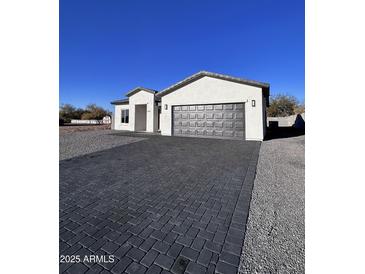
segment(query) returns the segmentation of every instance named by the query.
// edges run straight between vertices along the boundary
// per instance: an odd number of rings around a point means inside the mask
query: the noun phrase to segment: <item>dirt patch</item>
[[[73,125],[69,124],[69,125],[60,126],[59,129],[59,133],[60,135],[69,133],[85,131],[107,130],[108,130],[112,129],[110,124],[94,125]]]

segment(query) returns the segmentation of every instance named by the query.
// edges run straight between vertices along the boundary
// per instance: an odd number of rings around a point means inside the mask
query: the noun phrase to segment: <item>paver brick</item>
[[[147,267],[150,267],[159,254],[158,252],[154,250],[150,250],[143,258],[141,261],[141,265],[142,264]]]
[[[167,255],[173,258],[177,258],[183,248],[183,246],[179,244],[175,244],[177,243],[173,244],[170,248],[167,253]]]
[[[171,246],[163,242],[157,241],[153,246],[152,248],[156,250],[160,253],[166,254],[167,250],[168,251],[170,247]]]
[[[83,247],[79,244],[74,244],[64,251],[63,250],[63,254],[60,255],[72,255],[76,253],[76,252],[82,248]]]
[[[251,189],[243,184],[248,168],[255,165],[248,160],[257,156],[260,143],[239,141],[190,138],[180,138],[153,136],[147,136],[143,142],[130,144],[70,159],[60,162],[60,252],[85,253],[87,247],[91,254],[115,254],[115,264],[101,264],[104,272],[113,273],[147,271],[146,265],[150,264],[149,273],[172,272],[179,257],[187,272],[199,271],[206,266],[206,273],[229,271],[238,266],[245,230]],[[86,263],[86,271],[100,270],[91,263]],[[60,265],[60,272],[65,272],[72,267],[68,265]],[[126,133],[112,133],[123,139]],[[161,153],[165,147],[169,147],[169,153]],[[152,258],[159,252],[166,252],[159,254],[152,262]],[[102,162],[103,173],[99,173]],[[165,268],[160,268],[163,263]]]
[[[131,258],[123,257],[111,270],[112,273],[117,274],[122,273],[132,262]]]
[[[197,237],[198,238],[195,238],[191,247],[195,250],[200,251],[203,247],[206,241],[205,239]]]
[[[170,223],[166,223],[161,230],[162,232],[167,233],[168,233],[173,229],[174,225]]]
[[[215,267],[217,267],[213,264],[209,264],[207,271],[207,273],[208,274],[208,273],[211,274],[215,273]]]
[[[149,266],[146,272],[146,274],[160,274],[162,270],[163,269],[158,266],[153,264],[152,266],[151,264],[150,268]]]
[[[139,247],[139,249],[140,249],[146,252],[150,250],[157,240],[151,238],[147,238]]]
[[[107,240],[102,238],[102,239],[97,240],[96,242],[89,247],[90,250],[94,252],[101,248],[107,241]]]
[[[186,234],[188,236],[191,238],[195,238],[197,235],[199,231],[199,229],[192,227],[191,227]]]
[[[184,247],[180,254],[185,257],[193,261],[195,261],[197,258],[199,254],[198,252],[190,248]]]
[[[102,250],[106,251],[107,253],[112,254],[119,248],[119,245],[116,244],[112,242],[108,242],[104,244],[102,248]]]
[[[218,263],[219,255],[218,254],[213,252],[212,255],[211,259],[211,263],[216,264]]]
[[[115,240],[113,241],[116,243],[121,245],[125,243],[132,235],[132,234],[128,232],[126,233],[120,234],[122,235]]]
[[[76,234],[72,233],[74,232],[68,231],[66,229],[66,231],[61,234],[60,233],[60,238],[62,241],[66,241],[71,239],[72,238],[76,236]]]
[[[155,239],[159,241],[161,241],[165,238],[167,234],[162,232],[163,231],[155,230],[150,236],[150,237]]]
[[[214,234],[205,230],[200,230],[200,233],[199,231],[198,236],[206,240],[210,240],[209,241],[213,240]]]
[[[170,245],[172,245],[174,243],[178,236],[179,235],[173,232],[169,232],[166,237],[165,237],[163,241]]]
[[[190,247],[191,243],[192,245],[193,239],[185,236],[179,236],[176,240],[176,242],[183,245],[187,247]]]
[[[114,240],[120,239],[118,238],[122,235],[121,234],[115,231],[112,231],[110,232],[103,237],[111,241],[116,241]]]
[[[241,255],[241,252],[242,246],[227,242],[225,242],[223,246],[223,251],[225,251],[234,255],[239,256]]]
[[[132,247],[127,253],[126,255],[132,259],[133,260],[138,262],[144,257],[146,253],[134,247]]]
[[[163,254],[159,254],[155,261],[155,264],[166,270],[169,270],[172,266],[174,262],[174,260],[170,257],[167,256]]]
[[[128,244],[125,244],[121,246],[114,252],[114,256],[120,259],[124,257],[123,256],[133,247],[127,243]]]
[[[211,260],[212,256],[212,252],[206,249],[203,249],[200,253],[198,258],[197,261],[200,264],[207,267],[209,264]]]
[[[207,270],[207,268],[194,262],[189,262],[188,267],[187,265],[186,273],[193,274],[205,274]]]
[[[240,261],[240,257],[223,251],[219,256],[219,260],[223,262],[228,263],[234,265],[234,266],[239,265]]]
[[[126,241],[135,247],[138,247],[145,241],[141,238],[136,236],[132,236]]]
[[[233,266],[229,264],[225,263],[221,261],[219,261],[216,267],[215,272],[221,274],[237,274],[238,268],[238,267]]]
[[[142,265],[135,262],[132,262],[125,271],[129,274],[141,274],[145,273],[147,269],[143,266]]]
[[[214,242],[221,244],[223,244],[226,236],[226,233],[219,231],[217,231],[214,236],[213,241]]]
[[[111,230],[111,229],[104,227],[106,228],[100,229],[102,230],[98,230],[94,233],[90,235],[96,239],[98,239],[102,238],[102,237],[112,231]]]
[[[97,264],[93,264],[93,265],[89,267],[89,270],[84,274],[99,274],[103,269],[103,267]]]
[[[242,245],[243,241],[243,238],[235,237],[236,236],[227,235],[226,240],[225,238],[225,242],[231,243],[235,244]]]
[[[175,274],[179,274],[184,273],[190,261],[188,259],[181,256],[175,260],[175,261],[171,269],[171,272]]]
[[[67,269],[67,273],[74,274],[85,273],[88,269],[89,268],[84,265],[80,263],[75,263],[73,264],[72,264],[70,268]]]
[[[205,244],[205,248],[211,251],[216,253],[220,253],[222,249],[222,245],[220,244],[209,241],[208,240]]]

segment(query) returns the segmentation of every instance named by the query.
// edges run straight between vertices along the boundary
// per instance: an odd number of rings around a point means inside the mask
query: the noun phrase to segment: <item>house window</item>
[[[127,109],[123,110],[121,112],[121,123],[129,123],[129,110]]]

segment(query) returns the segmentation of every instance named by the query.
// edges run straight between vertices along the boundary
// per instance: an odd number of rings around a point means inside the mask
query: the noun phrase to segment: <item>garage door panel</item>
[[[206,118],[209,119],[213,119],[214,117],[213,118],[213,113],[206,113]]]
[[[234,131],[230,131],[226,130],[224,132],[223,130],[223,135],[226,137],[234,137]]]
[[[224,107],[225,110],[233,110],[233,106],[235,105],[232,104],[225,104]]]
[[[236,130],[240,130],[243,131],[244,129],[244,123],[242,122],[235,122],[235,126],[234,124]]]
[[[244,121],[244,103],[232,103],[230,104],[216,104],[200,105],[178,106],[173,106],[173,134],[179,136],[193,136],[198,137],[219,138],[240,139],[244,139],[245,134],[244,129],[245,128]]]
[[[238,119],[242,119],[243,117],[243,113],[238,113],[240,112],[236,113],[235,118]]]
[[[219,113],[214,113],[214,119],[223,119],[223,113],[217,112]]]
[[[225,129],[226,128],[231,128],[229,129],[233,128],[233,122],[226,121],[224,124]]]
[[[234,113],[232,112],[226,112],[228,113],[224,113],[224,118],[227,119],[233,119],[234,117]]]
[[[219,128],[223,128],[223,122],[214,122],[214,127]]]

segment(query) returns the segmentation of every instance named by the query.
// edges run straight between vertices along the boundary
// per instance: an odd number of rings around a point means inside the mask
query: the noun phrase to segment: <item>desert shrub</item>
[[[81,119],[84,120],[93,120],[91,119],[101,120],[104,116],[109,115],[110,115],[110,112],[101,107],[100,107],[95,104],[89,104],[85,109],[84,113],[81,115]]]
[[[267,115],[270,117],[284,117],[304,112],[304,105],[300,105],[298,100],[294,96],[284,95],[278,94],[280,95],[273,96],[271,100],[270,101],[270,107],[268,107],[267,111]]]

